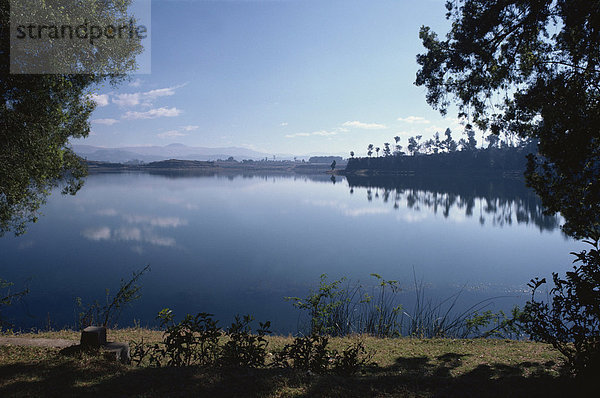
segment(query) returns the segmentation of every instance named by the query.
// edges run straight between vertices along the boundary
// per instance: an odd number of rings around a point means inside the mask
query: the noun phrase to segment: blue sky
[[[176,142],[192,146],[218,147],[239,146],[274,154],[334,153],[347,155],[352,150],[363,157],[369,142],[379,147],[400,134],[404,146],[408,136],[420,134],[427,137],[450,126],[457,140],[463,132],[451,112],[446,120],[426,104],[424,89],[413,85],[418,66],[415,60],[416,54],[423,52],[418,36],[420,25],[428,25],[441,34],[447,30],[444,0],[359,0],[204,1],[200,0],[152,0],[151,43],[151,73],[132,76],[131,80],[116,87],[101,87],[95,95],[98,106],[92,117],[92,134],[76,143],[110,147],[148,145],[164,145]]]

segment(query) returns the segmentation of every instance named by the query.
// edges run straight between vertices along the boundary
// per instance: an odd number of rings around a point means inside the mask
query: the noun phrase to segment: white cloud
[[[83,231],[82,230],[82,235],[86,238],[94,241],[107,240],[111,238],[111,232],[110,228],[106,227],[101,227],[97,228],[90,228]]]
[[[185,84],[164,88],[151,90],[146,92],[116,94],[111,102],[123,107],[130,107],[138,105],[151,106],[153,101],[160,97],[171,96],[175,95],[176,90],[187,85]]]
[[[382,124],[374,123],[365,123],[358,121],[348,121],[344,123],[341,125],[345,127],[373,130],[380,129],[387,129],[387,126]]]
[[[401,117],[397,119],[399,121],[411,124],[428,124],[431,122],[430,121],[422,117],[414,116],[409,116],[405,118]]]
[[[97,124],[108,125],[114,125],[112,124],[118,123],[118,121],[117,119],[107,118],[105,119],[93,119],[92,122]]]
[[[281,125],[280,126],[284,127],[289,125],[288,124],[287,122],[283,122],[279,124]]]
[[[116,97],[112,99],[112,102],[118,105],[119,106],[128,107],[134,106],[140,104],[141,98],[141,94],[143,93],[134,93],[130,94],[124,93],[126,94],[118,94],[114,96]]]
[[[129,83],[129,86],[132,87],[140,87],[142,83],[141,79],[137,79]]]
[[[189,134],[184,133],[177,130],[170,130],[156,135],[160,138],[166,139],[170,138],[181,137],[189,135]]]
[[[336,131],[330,131],[320,130],[322,131],[318,131],[307,133],[298,133],[285,135],[286,138],[302,137],[315,136],[331,136],[336,135],[339,133]]]
[[[184,131],[193,131],[199,129],[200,126],[194,125],[187,125],[189,126],[184,126],[180,128]]]
[[[102,107],[107,106],[109,103],[109,98],[108,94],[100,94],[102,95],[96,94],[90,94],[89,98],[99,106]]]
[[[139,119],[152,119],[162,117],[174,117],[179,116],[182,112],[181,110],[174,107],[170,108],[164,107],[159,108],[151,109],[145,112],[141,112],[129,111],[125,113],[122,117],[124,119],[136,120]]]

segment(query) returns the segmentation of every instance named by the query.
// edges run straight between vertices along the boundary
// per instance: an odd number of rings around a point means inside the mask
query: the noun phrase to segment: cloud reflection
[[[82,235],[89,240],[95,241],[108,240],[111,238],[111,229],[108,227],[98,227],[96,228],[89,228],[83,231],[82,230]]]

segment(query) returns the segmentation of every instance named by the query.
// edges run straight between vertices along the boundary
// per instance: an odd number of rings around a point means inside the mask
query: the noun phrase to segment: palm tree
[[[369,144],[368,147],[368,152],[367,152],[369,157],[371,157],[373,148],[374,147],[373,144]]]
[[[350,151],[350,154],[351,158],[354,158],[354,154],[355,156],[354,151]]]
[[[380,148],[378,147],[375,148],[377,155],[378,158],[378,152],[379,154]]]

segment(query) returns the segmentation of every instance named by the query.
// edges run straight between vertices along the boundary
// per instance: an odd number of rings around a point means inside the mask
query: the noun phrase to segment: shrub
[[[351,375],[355,373],[370,362],[373,357],[374,353],[367,351],[362,341],[357,342],[352,344],[345,349],[340,353],[335,353],[333,369],[335,373],[346,375]]]
[[[164,365],[177,367],[195,365],[205,366],[215,363],[219,355],[219,339],[222,334],[211,314],[202,312],[194,316],[188,314],[179,323],[175,323],[172,311],[164,308],[157,317],[161,322],[161,327],[165,329],[162,342],[152,345],[144,344],[143,339],[140,343],[132,342],[132,362],[139,365],[147,358],[150,365],[159,367]]]
[[[350,375],[355,373],[372,359],[373,354],[368,352],[365,348],[363,342],[359,341],[346,347],[341,353],[336,350],[327,348],[329,340],[328,336],[315,335],[305,336],[295,338],[292,344],[288,344],[277,355],[274,362],[275,366],[300,370],[309,371],[321,374],[325,373],[331,370],[337,374]]]
[[[243,367],[256,368],[264,365],[267,353],[266,348],[268,343],[264,337],[271,333],[270,329],[270,322],[260,323],[255,335],[253,333],[250,325],[253,319],[250,315],[244,315],[241,319],[238,314],[232,324],[226,331],[229,339],[222,347],[220,361],[221,365],[225,367]]]
[[[546,280],[532,279],[529,285],[533,290],[531,299],[526,305],[521,319],[526,329],[535,340],[541,341],[551,344],[567,358],[567,368],[574,376],[587,377],[597,374],[600,369],[600,255],[598,247],[599,239],[586,242],[594,247],[588,251],[584,250],[578,253],[570,253],[576,256],[572,272],[567,272],[565,278],[561,278],[557,273],[553,273],[554,288],[550,290],[551,302],[537,301],[536,294],[538,288],[544,284]]]
[[[276,366],[301,370],[309,370],[318,373],[324,373],[328,368],[329,362],[331,358],[331,352],[327,349],[328,341],[328,337],[315,334],[308,336],[296,337],[292,343],[285,346],[282,351],[277,354],[275,361]]]

